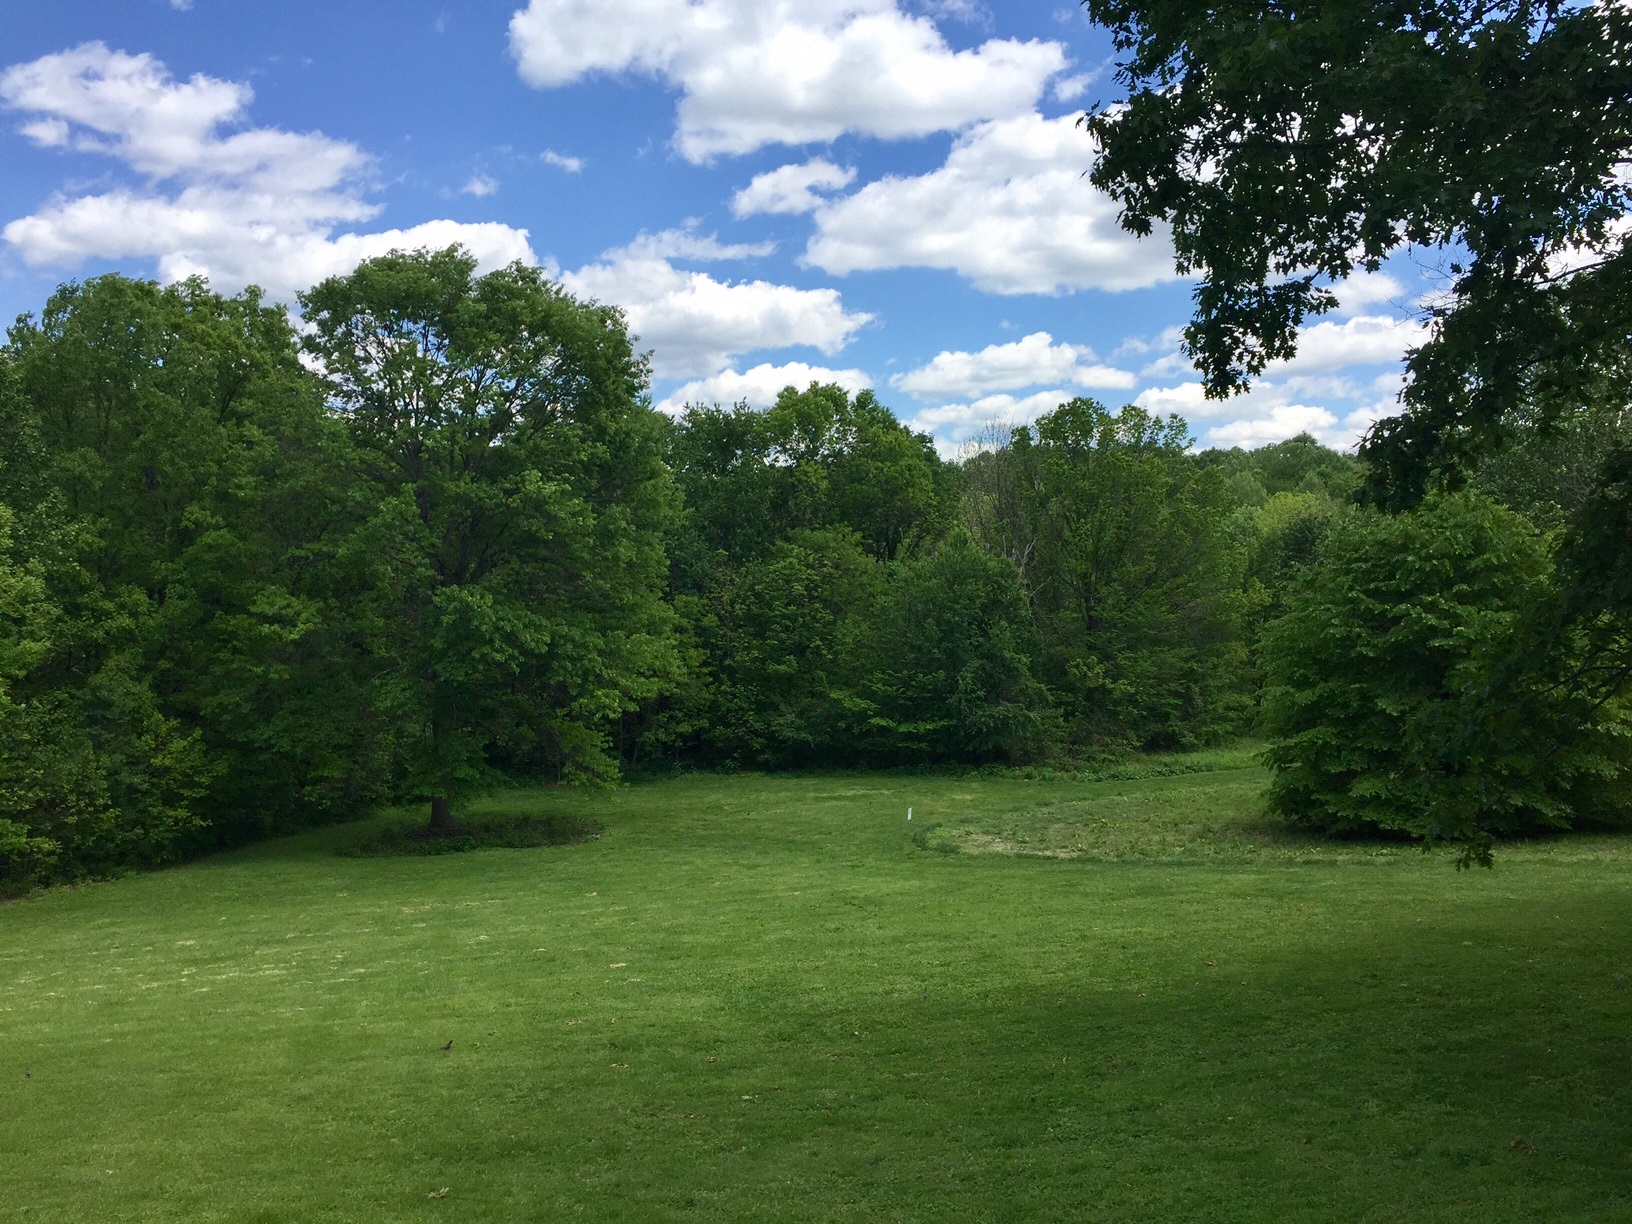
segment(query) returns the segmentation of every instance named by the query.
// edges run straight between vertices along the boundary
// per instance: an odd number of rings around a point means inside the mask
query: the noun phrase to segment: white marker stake
[[[909,807],[908,817],[907,818],[909,822],[912,820],[912,813],[913,809]]]

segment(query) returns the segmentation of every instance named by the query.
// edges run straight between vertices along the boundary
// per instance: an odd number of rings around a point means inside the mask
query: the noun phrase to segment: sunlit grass
[[[942,776],[692,777],[600,794],[537,790],[492,795],[469,814],[548,814],[596,821],[606,836],[586,844],[420,858],[346,858],[333,852],[365,829],[338,828],[192,866],[0,906],[0,1219],[322,1221],[589,1219],[990,1220],[1632,1220],[1632,899],[1622,838],[1570,839],[1502,849],[1494,872],[1462,872],[1407,845],[1313,843],[1281,831],[1262,811],[1262,774],[1240,759],[1218,759],[1209,773],[1100,782]]]

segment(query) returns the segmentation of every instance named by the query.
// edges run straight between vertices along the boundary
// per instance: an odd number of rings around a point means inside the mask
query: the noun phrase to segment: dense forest
[[[1326,831],[1462,836],[1615,821],[1631,740],[1620,675],[1589,682],[1604,650],[1557,611],[1569,588],[1565,526],[1591,514],[1599,454],[1629,436],[1625,413],[1589,411],[1520,433],[1470,484],[1393,515],[1366,505],[1360,461],[1302,436],[1254,451],[1198,450],[1185,422],[1077,398],[949,463],[868,392],[788,387],[769,410],[696,404],[674,421],[651,409],[645,365],[616,310],[577,299],[520,265],[481,276],[461,251],[377,258],[302,295],[300,319],[258,297],[107,276],[62,287],[0,350],[0,877],[13,885],[148,865],[403,800],[429,803],[432,828],[454,828],[460,796],[508,777],[602,784],[650,769],[1056,764],[1268,734],[1275,805],[1289,818]]]

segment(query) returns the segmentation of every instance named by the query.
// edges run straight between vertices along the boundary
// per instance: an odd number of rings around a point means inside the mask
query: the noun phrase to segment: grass
[[[290,839],[191,866],[0,906],[0,1217],[8,1221],[955,1220],[1632,1221],[1632,844],[1608,837],[1504,848],[1494,872],[1467,872],[1403,846],[1307,844],[1260,815],[1262,774],[1228,758],[1209,773],[1103,781],[935,776],[683,778],[600,795],[540,790],[494,795],[470,815],[594,821],[606,836],[583,844],[417,858],[336,857],[358,828]]]
[[[337,846],[337,853],[354,857],[415,855],[422,856],[461,853],[482,849],[526,849],[570,844],[597,839],[604,834],[600,826],[585,818],[553,813],[521,812],[489,812],[482,818],[461,822],[451,833],[430,834],[423,811],[397,813],[396,819],[376,823],[360,837]]]

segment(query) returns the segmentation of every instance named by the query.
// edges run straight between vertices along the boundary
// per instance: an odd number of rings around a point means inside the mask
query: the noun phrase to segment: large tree
[[[1044,647],[1039,673],[1057,694],[1074,733],[1086,745],[1173,748],[1209,738],[1238,724],[1245,707],[1244,572],[1248,550],[1231,525],[1233,505],[1217,467],[1200,465],[1188,452],[1192,437],[1179,417],[1157,418],[1132,405],[1114,414],[1093,400],[1075,399],[1013,434],[1008,444],[973,466],[965,489],[971,530],[988,550],[1010,559],[1021,574]]]
[[[1516,434],[1626,410],[1632,392],[1632,5],[1578,0],[1239,0],[1200,7],[1171,0],[1083,0],[1091,15],[1113,28],[1127,102],[1087,118],[1103,150],[1092,177],[1123,204],[1122,223],[1138,234],[1170,227],[1180,269],[1200,278],[1186,346],[1214,397],[1239,392],[1272,361],[1293,355],[1305,320],[1334,306],[1333,284],[1402,250],[1439,259],[1442,276],[1427,341],[1409,356],[1401,413],[1377,423],[1363,444],[1371,499],[1390,510],[1412,507],[1437,486],[1453,488]],[[1553,753],[1580,748],[1632,674],[1632,480],[1632,449],[1610,455],[1564,538],[1550,584],[1491,588],[1532,604],[1491,647],[1506,653],[1460,718],[1420,725],[1442,758],[1456,759],[1494,723],[1522,729],[1528,693],[1565,684],[1581,690],[1546,728]],[[1423,809],[1461,802],[1452,771],[1426,772]],[[1462,821],[1428,821],[1424,828],[1475,839],[1479,814]],[[1494,828],[1519,788],[1483,803]],[[1368,785],[1386,786],[1391,765],[1377,754]],[[1341,623],[1340,599],[1323,611]]]
[[[1632,231],[1627,224],[1632,143],[1632,6],[1571,0],[1236,0],[1203,6],[1175,0],[1083,0],[1091,17],[1113,29],[1128,99],[1087,119],[1103,150],[1091,177],[1122,203],[1124,225],[1140,235],[1170,227],[1180,269],[1200,278],[1186,346],[1214,397],[1241,391],[1271,361],[1293,355],[1304,320],[1334,306],[1331,284],[1407,248],[1438,252],[1445,276],[1429,340],[1410,357],[1403,413],[1376,426],[1364,447],[1380,499],[1407,505],[1439,478],[1500,444],[1520,408],[1552,418],[1606,397],[1625,403],[1632,380]]]
[[[340,534],[346,465],[344,432],[329,420],[286,313],[249,293],[226,299],[195,280],[168,287],[107,275],[57,290],[38,316],[25,316],[10,332],[0,396],[0,501],[12,512],[11,555],[45,591],[24,668],[13,664],[0,813],[61,844],[56,868],[66,874],[165,859],[185,849],[346,811],[379,794],[381,776],[369,766],[344,668],[335,665],[335,601],[325,589],[325,555]]]
[[[784,387],[771,408],[690,406],[672,432],[667,456],[684,494],[688,512],[677,548],[681,585],[695,585],[724,558],[740,563],[760,557],[794,530],[837,528],[855,533],[869,554],[890,561],[911,544],[943,534],[953,496],[950,475],[926,435],[911,432],[868,390],[850,396],[841,386],[814,383],[805,389]]]
[[[516,265],[478,277],[474,260],[457,248],[379,257],[304,294],[309,353],[325,374],[331,406],[350,426],[361,476],[361,521],[346,551],[361,594],[354,616],[360,647],[375,663],[377,701],[399,725],[410,792],[430,801],[434,831],[452,829],[452,800],[502,766],[550,768],[573,777],[607,776],[616,766],[606,752],[608,729],[622,713],[658,692],[676,667],[671,614],[662,597],[665,562],[660,533],[676,507],[661,458],[659,422],[646,400],[646,366],[633,350],[619,311],[577,301],[535,269]]]

